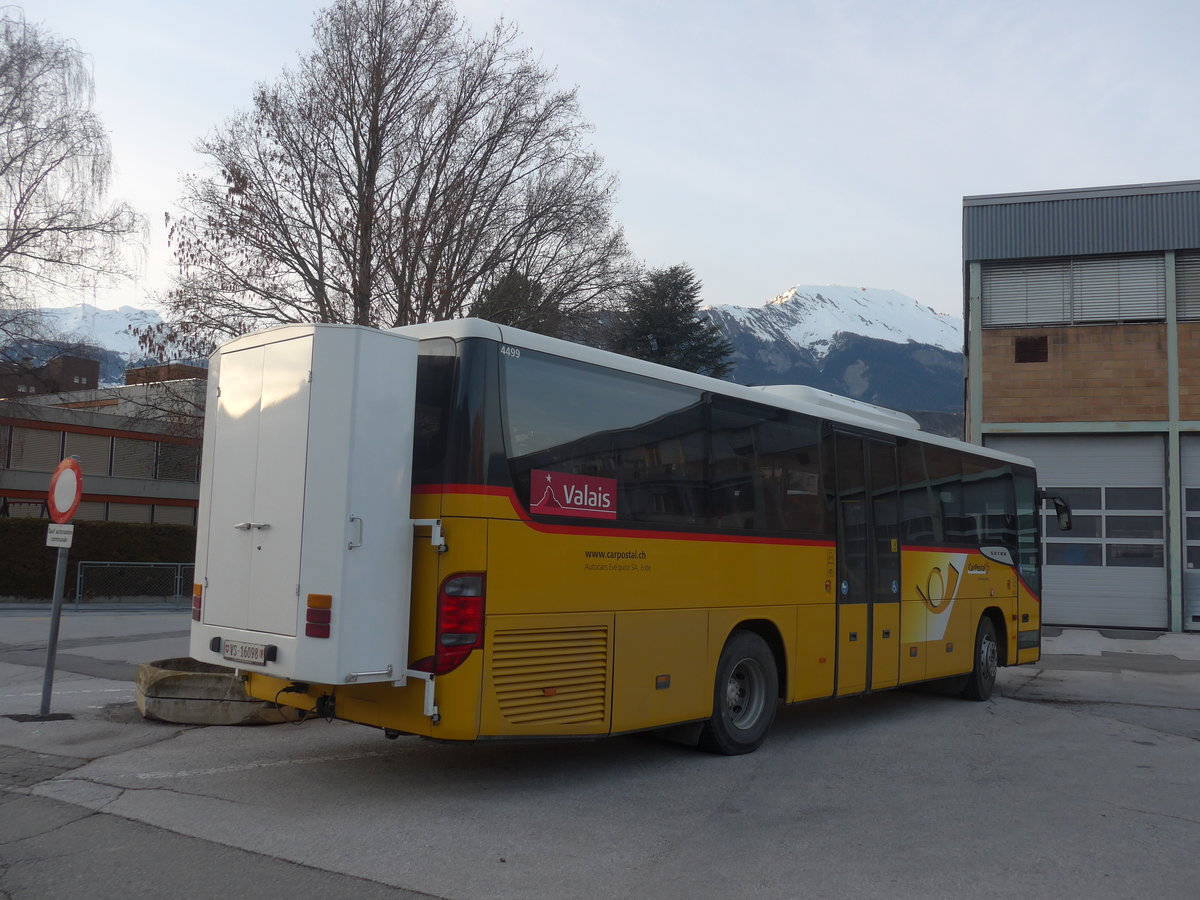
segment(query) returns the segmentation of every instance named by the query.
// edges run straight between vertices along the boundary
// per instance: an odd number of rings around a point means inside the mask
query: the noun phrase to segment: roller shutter
[[[1177,314],[1178,320],[1200,320],[1200,251],[1182,251],[1176,254],[1176,282]]]
[[[1142,255],[1096,256],[1038,260],[987,262],[982,265],[982,323],[984,327],[997,327],[1054,324],[1084,324],[1104,322],[1157,321],[1166,318],[1165,259],[1162,254]],[[1178,272],[1187,263],[1177,260]]]
[[[1200,631],[1200,435],[1182,435],[1181,440],[1181,480],[1183,492],[1183,530],[1184,548],[1183,571],[1183,629],[1191,631]]]
[[[1044,515],[1043,620],[1046,624],[1109,627],[1167,628],[1169,624],[1166,533],[1165,446],[1163,435],[1112,436],[1108,435],[1033,436],[989,435],[985,443],[990,447],[1031,457],[1037,466],[1039,486],[1063,489],[1074,507],[1076,529],[1068,533],[1058,533],[1052,515]]]

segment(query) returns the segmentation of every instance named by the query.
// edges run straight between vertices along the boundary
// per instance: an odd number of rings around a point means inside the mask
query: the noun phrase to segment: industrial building
[[[1073,531],[1060,533],[1049,511],[1044,518],[1043,621],[1050,624],[1200,631],[1200,181],[965,197],[963,203],[964,276],[967,365],[966,414],[968,439],[1035,459],[1042,485],[1069,498],[1075,513]]]

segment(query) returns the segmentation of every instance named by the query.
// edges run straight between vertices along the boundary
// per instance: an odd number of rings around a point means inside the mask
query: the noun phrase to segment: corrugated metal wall
[[[1118,196],[1049,197],[1045,199],[990,197],[964,198],[964,260],[990,260],[1123,253],[1200,248],[1200,185],[1189,182],[1189,188],[1173,192],[1159,192]]]

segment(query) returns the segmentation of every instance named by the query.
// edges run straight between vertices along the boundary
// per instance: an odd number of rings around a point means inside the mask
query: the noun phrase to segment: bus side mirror
[[[1063,532],[1071,531],[1072,527],[1072,513],[1069,505],[1062,497],[1053,497],[1051,499],[1054,505],[1058,523],[1058,529]]]
[[[1072,530],[1072,512],[1068,502],[1064,497],[1049,494],[1043,489],[1039,489],[1038,494],[1039,503],[1050,501],[1054,506],[1057,519],[1058,531],[1065,532]]]

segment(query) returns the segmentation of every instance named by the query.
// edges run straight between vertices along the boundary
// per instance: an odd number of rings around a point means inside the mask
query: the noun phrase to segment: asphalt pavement
[[[66,610],[62,624],[50,713],[66,716],[49,722],[26,719],[39,710],[49,619],[46,609],[0,610],[0,898],[104,898],[245,896],[265,892],[292,897],[464,897],[489,895],[468,872],[444,868],[444,879],[392,879],[388,866],[365,850],[358,860],[263,841],[249,809],[246,839],[182,818],[170,795],[202,817],[208,794],[180,795],[188,778],[249,777],[281,766],[312,770],[316,765],[369,764],[394,742],[363,743],[358,735],[374,733],[356,726],[319,733],[308,757],[277,761],[270,756],[271,733],[288,725],[219,731],[142,720],[134,704],[134,676],[139,663],[186,655],[189,618],[187,610]],[[1061,721],[1082,734],[1090,727],[1077,713],[1099,716],[1098,731],[1120,722],[1134,745],[1170,744],[1178,771],[1200,770],[1200,635],[1047,628],[1040,664],[1002,670],[996,704],[1014,701],[1073,713]],[[609,757],[654,770],[639,744],[594,741],[580,758],[602,769]],[[558,891],[550,884],[498,892],[513,896],[625,896],[633,893],[596,882],[594,895],[585,888]],[[216,734],[245,745],[245,762],[205,765]],[[1162,828],[1179,827],[1200,841],[1200,816],[1174,812],[1162,819]],[[1164,801],[1196,810],[1197,781],[1184,778],[1181,795]],[[525,752],[482,750],[513,772]],[[886,896],[881,887],[860,885],[843,895]],[[323,808],[353,820],[353,810],[335,811],[337,800],[331,798]],[[684,768],[721,767],[698,756]],[[1171,881],[1149,892],[1175,897]],[[1036,718],[1052,734],[1054,718]],[[85,779],[72,776],[80,769],[94,774]],[[1194,857],[1183,862],[1199,875]],[[210,818],[222,814],[214,804]]]

